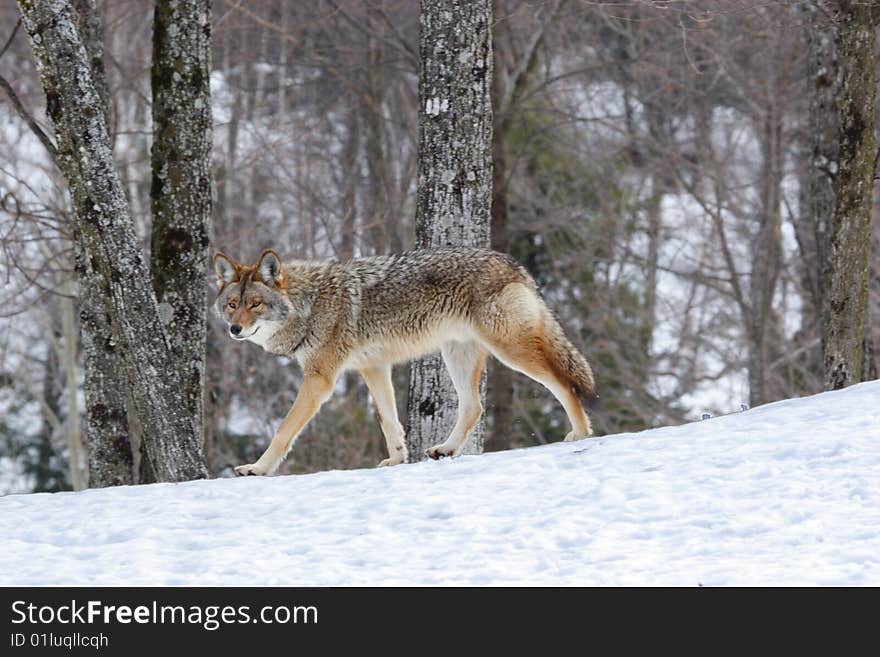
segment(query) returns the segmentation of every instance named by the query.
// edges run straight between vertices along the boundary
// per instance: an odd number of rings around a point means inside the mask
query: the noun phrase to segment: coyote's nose
[[[230,333],[235,336],[239,335],[241,332],[242,328],[239,324],[234,324],[230,326]]]

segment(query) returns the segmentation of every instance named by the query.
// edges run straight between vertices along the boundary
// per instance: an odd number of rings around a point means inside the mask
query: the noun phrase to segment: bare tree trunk
[[[101,487],[133,484],[133,448],[130,438],[130,424],[126,404],[126,385],[118,341],[113,337],[110,317],[104,305],[99,273],[84,253],[81,244],[77,239],[77,269],[80,281],[79,299],[83,357],[86,422],[86,437],[89,461],[89,487]]]
[[[152,184],[151,189],[152,228],[151,241],[151,273],[160,319],[167,334],[175,336],[170,342],[171,354],[184,390],[180,405],[193,424],[193,432],[201,445],[204,440],[204,408],[208,251],[212,211],[211,190],[212,114],[209,82],[211,69],[211,0],[156,0],[153,30],[152,91],[153,143],[151,153]]]
[[[100,274],[84,255],[81,240],[75,235],[76,269],[79,280],[79,309],[82,340],[89,487],[100,487],[133,484],[133,459],[126,405],[125,384],[122,365],[112,333],[110,321],[101,293]],[[94,83],[100,98],[107,126],[111,124],[109,93],[103,59],[103,31],[100,13],[95,0],[75,0],[74,7],[79,17],[80,32],[90,59]],[[87,212],[86,208],[74,207],[74,212]]]
[[[112,143],[113,129],[112,131],[113,119],[111,110],[110,95],[104,62],[104,43],[103,26],[100,11],[97,5],[97,0],[72,0],[72,4],[79,20],[79,30],[90,60],[94,84],[100,98]]]
[[[343,262],[354,258],[357,233],[357,204],[358,156],[360,137],[360,109],[356,98],[352,96],[347,116],[346,135],[342,148],[340,165],[343,177],[342,182],[343,187],[340,202],[341,226],[340,230],[341,234],[337,255]],[[350,403],[355,403],[361,380],[356,371],[348,371],[343,374],[345,394]]]
[[[171,481],[206,477],[199,435],[195,432],[192,420],[179,406],[185,396],[159,316],[157,304],[149,285],[149,273],[139,248],[129,208],[114,166],[103,106],[92,75],[90,59],[79,32],[76,17],[69,2],[62,0],[23,1],[18,2],[47,99],[47,112],[55,126],[60,165],[71,189],[74,206],[82,210],[75,213],[76,230],[83,249],[83,255],[99,274],[99,289],[112,323],[113,335],[123,353],[125,374],[137,412],[144,426],[154,427],[155,439],[149,441],[147,451],[159,479]]]
[[[360,113],[356,97],[350,99],[351,105],[346,118],[346,134],[340,155],[340,166],[342,173],[342,192],[340,200],[340,207],[341,221],[339,246],[337,252],[340,259],[344,261],[354,258],[357,233],[357,201],[356,192],[358,173],[358,156],[360,137]]]
[[[60,427],[59,417],[61,413],[60,371],[58,350],[51,347],[47,350],[42,382],[41,409],[41,426],[36,443],[36,457],[32,466],[24,471],[34,477],[33,492],[54,492],[68,489],[67,482],[63,468],[63,459],[59,456],[54,437]]]
[[[819,175],[813,171],[813,158],[812,151],[814,138],[808,121],[804,136],[799,138],[798,155],[798,212],[791,217],[800,260],[797,267],[801,286],[805,293],[801,310],[801,332],[805,334],[805,340],[816,338],[819,334],[819,320],[818,316],[819,298],[817,275],[817,251],[812,208],[813,197],[811,187]]]
[[[366,129],[365,144],[365,153],[369,179],[369,187],[365,217],[374,253],[380,254],[388,253],[390,243],[399,247],[399,240],[397,223],[399,219],[393,212],[389,212],[388,203],[389,178],[383,146],[383,128],[382,109],[384,101],[385,83],[383,72],[383,45],[384,25],[377,9],[371,6],[367,10],[369,34],[367,44],[367,91],[363,103],[365,116],[364,121]]]
[[[839,64],[840,91],[837,97],[837,113],[839,124],[839,150],[835,190],[836,208],[827,237],[827,259],[822,265],[823,302],[822,307],[822,341],[826,389],[838,389],[865,379],[865,340],[868,315],[868,267],[871,236],[871,212],[875,154],[874,129],[876,106],[875,61],[875,34],[870,5],[847,0],[840,0],[837,7],[838,23],[835,41]]]
[[[865,380],[873,380],[878,378],[878,355],[880,355],[880,305],[880,257],[877,257],[880,252],[880,186],[875,185],[874,201],[872,213],[871,266],[869,276],[870,280],[869,285],[868,318],[866,330]],[[875,176],[879,173],[875,170]]]
[[[48,341],[41,408],[45,427],[49,428],[48,436],[52,450],[48,452],[41,449],[40,458],[24,470],[40,479],[43,469],[49,470],[51,464],[44,459],[62,448],[66,448],[66,459],[60,459],[66,467],[67,476],[61,476],[68,481],[74,491],[85,489],[89,481],[84,457],[78,403],[79,392],[77,369],[78,339],[73,280],[63,282],[62,294],[55,299],[48,299],[40,314],[41,331]],[[45,243],[39,243],[40,250],[48,257],[52,257],[51,251]],[[66,402],[66,410],[62,413],[61,402],[63,398]],[[37,482],[36,487],[45,487],[45,482]]]
[[[757,406],[771,400],[768,379],[770,341],[773,335],[772,302],[781,267],[781,231],[782,129],[782,119],[775,99],[771,99],[762,123],[762,139],[761,203],[758,229],[755,235],[750,281],[750,311],[747,321],[747,333],[749,337],[748,372],[751,406]]]
[[[826,26],[814,25],[812,37],[814,69],[823,77],[816,77],[814,107],[824,108],[831,113],[827,122],[814,116],[821,123],[814,128],[814,180],[812,201],[819,265],[820,322],[825,389],[839,389],[865,379],[872,359],[865,359],[868,313],[868,284],[872,199],[875,153],[874,132],[876,105],[875,65],[874,56],[875,41],[874,26],[869,5],[847,0],[836,0],[820,5],[829,10],[831,20]]]
[[[492,77],[491,0],[422,0],[421,7],[419,109],[419,172],[416,215],[416,239],[418,248],[427,249],[446,245],[489,246],[492,197],[492,114],[491,91]],[[457,396],[440,357],[435,355],[412,364],[410,374],[407,439],[410,459],[422,460],[426,448],[446,439],[454,424],[457,413]],[[482,420],[474,431],[464,453],[481,453],[483,446]],[[481,396],[485,399],[485,376]]]
[[[492,101],[493,112],[492,159],[491,247],[496,251],[507,253],[511,250],[508,226],[507,161],[505,146],[505,135],[510,122],[502,101],[507,94],[502,76],[504,71],[501,52],[503,40],[499,38],[501,22],[497,20],[493,27],[493,56]],[[488,368],[488,390],[489,400],[488,409],[491,421],[487,446],[490,451],[502,451],[511,448],[514,423],[513,403],[514,399],[514,374],[512,370],[493,359]],[[493,0],[493,14],[498,15],[498,0]]]
[[[811,163],[809,181],[808,205],[810,222],[813,226],[816,255],[815,269],[816,287],[815,302],[818,310],[819,330],[821,335],[821,309],[825,288],[822,269],[829,260],[829,233],[835,212],[835,182],[839,156],[839,125],[836,96],[839,91],[838,66],[834,25],[822,9],[829,9],[829,3],[811,3],[812,24],[807,32],[810,99],[809,104],[809,131],[811,142]]]
[[[793,385],[802,393],[813,394],[821,390],[821,356],[818,305],[817,258],[815,234],[811,204],[811,188],[814,177],[812,163],[812,148],[813,136],[810,132],[810,118],[805,115],[803,124],[796,139],[797,151],[798,204],[796,213],[785,204],[798,248],[798,258],[791,264],[801,290],[800,325],[787,348],[786,360],[790,374],[786,374],[786,385],[789,389]]]
[[[636,136],[634,146],[637,152],[645,151],[651,189],[650,195],[646,200],[646,231],[648,239],[645,268],[645,295],[643,309],[644,320],[642,334],[642,349],[646,362],[650,362],[656,317],[659,258],[662,234],[662,204],[664,196],[674,189],[664,162],[664,157],[673,144],[672,130],[664,110],[654,100],[643,100],[648,127],[650,142],[646,145],[639,144]],[[651,98],[652,90],[638,90],[641,98]]]
[[[84,460],[78,400],[77,361],[77,345],[78,341],[75,305],[72,296],[63,296],[60,301],[60,310],[63,342],[62,357],[65,374],[65,386],[68,405],[65,430],[72,488],[76,491],[86,488],[89,480],[86,459]]]
[[[230,181],[234,171],[233,155],[235,151],[233,136],[235,115],[232,114],[226,128],[226,148],[221,150],[219,161],[215,161],[215,191],[216,197],[213,206],[213,225],[219,228],[224,225],[224,218],[229,212]],[[217,34],[223,37],[219,39],[220,46],[220,69],[223,79],[229,79],[230,75],[231,61],[230,51],[232,47],[232,39],[231,34],[229,30]],[[214,236],[220,243],[226,236],[218,233]]]

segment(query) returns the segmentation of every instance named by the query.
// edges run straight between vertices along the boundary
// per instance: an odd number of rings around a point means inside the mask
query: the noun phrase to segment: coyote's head
[[[214,257],[214,265],[219,293],[214,309],[227,323],[230,336],[237,340],[250,340],[261,345],[282,326],[289,316],[290,304],[286,294],[287,283],[280,258],[275,251],[268,249],[263,251],[255,266],[237,263],[223,253],[217,253]]]

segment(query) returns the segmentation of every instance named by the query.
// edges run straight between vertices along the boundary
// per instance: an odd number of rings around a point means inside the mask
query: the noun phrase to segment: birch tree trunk
[[[180,383],[170,348],[149,283],[149,273],[137,241],[132,219],[114,164],[103,106],[92,72],[90,58],[77,26],[77,18],[69,2],[62,0],[20,0],[19,5],[47,100],[47,112],[55,126],[59,164],[68,182],[75,207],[75,226],[84,258],[94,270],[114,338],[122,354],[125,376],[140,422],[153,429],[146,451],[158,478],[164,482],[206,477],[200,436],[180,400],[185,397],[184,386]]]
[[[152,182],[151,187],[152,232],[151,237],[151,275],[160,318],[170,339],[171,354],[183,386],[182,407],[193,422],[193,433],[204,443],[204,389],[205,375],[208,251],[212,209],[211,182],[212,123],[210,89],[211,55],[211,0],[158,0],[155,5],[153,32],[152,91],[153,143],[151,153]]]
[[[491,0],[421,0],[419,107],[419,171],[416,216],[417,248],[426,249],[450,245],[489,247],[492,198],[492,114],[491,91],[492,77]],[[411,367],[408,403],[407,442],[411,460],[421,460],[427,447],[445,440],[453,427],[457,413],[457,396],[439,354],[413,363]],[[481,453],[483,446],[483,424],[481,419],[463,453]],[[480,396],[485,400],[485,375]]]
[[[825,389],[839,389],[866,379],[868,361],[865,357],[868,314],[868,283],[872,198],[875,153],[874,132],[876,105],[875,63],[874,58],[875,38],[872,8],[867,4],[843,0],[819,4],[819,8],[829,10],[818,18],[811,31],[811,61],[815,86],[813,104],[814,166],[811,205],[816,233],[819,273],[818,278],[821,336]],[[817,109],[824,110],[825,118],[817,115]]]

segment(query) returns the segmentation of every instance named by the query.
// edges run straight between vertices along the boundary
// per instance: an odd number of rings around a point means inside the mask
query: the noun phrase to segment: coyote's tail
[[[549,309],[545,307],[544,318],[545,336],[550,348],[547,356],[558,377],[570,384],[572,390],[585,407],[592,405],[598,396],[595,387],[595,381],[592,369],[586,359],[568,339],[563,332],[562,328]]]

